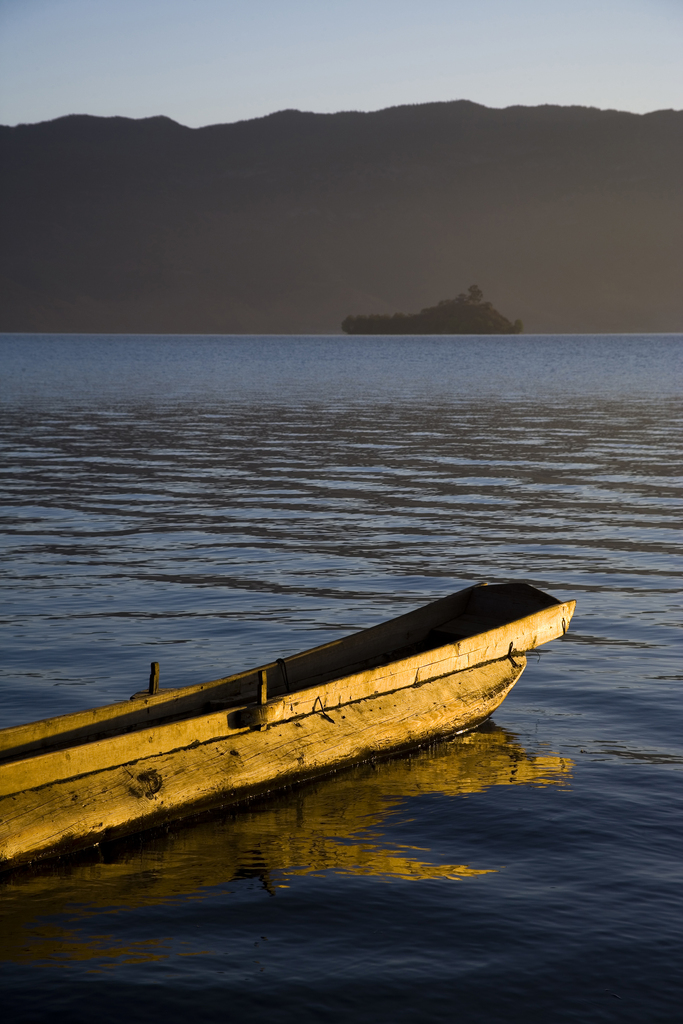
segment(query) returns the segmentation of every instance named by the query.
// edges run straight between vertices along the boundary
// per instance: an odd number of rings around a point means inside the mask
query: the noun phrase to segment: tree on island
[[[518,319],[513,323],[493,308],[492,303],[483,301],[483,293],[477,285],[471,285],[466,293],[459,294],[455,299],[443,300],[433,307],[426,307],[416,314],[395,313],[390,315],[375,314],[346,317],[340,326],[346,334],[520,334],[523,329],[522,321]]]

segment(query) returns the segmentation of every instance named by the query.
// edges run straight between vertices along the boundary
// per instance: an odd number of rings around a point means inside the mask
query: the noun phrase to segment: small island
[[[475,334],[520,334],[523,329],[522,321],[518,319],[513,323],[493,308],[492,303],[483,301],[483,293],[477,285],[471,285],[467,292],[459,294],[455,299],[443,300],[435,306],[422,309],[419,313],[406,315],[402,313],[347,316],[341,325],[343,331],[348,334]]]

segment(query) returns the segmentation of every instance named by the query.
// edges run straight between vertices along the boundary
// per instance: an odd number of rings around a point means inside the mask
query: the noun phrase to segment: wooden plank
[[[227,711],[185,719],[178,722],[150,728],[68,748],[37,755],[0,765],[0,797],[27,789],[42,786],[50,782],[79,776],[166,752],[246,730],[240,726],[233,728],[229,727]]]
[[[183,688],[171,691],[159,691],[158,695],[148,697],[134,703],[127,701],[8,728],[0,731],[0,756],[20,755],[52,746],[58,739],[64,744],[83,742],[97,737],[137,729],[161,717],[182,716],[196,710],[198,691],[186,695]],[[203,684],[199,693],[211,686],[211,694],[218,688],[215,683]]]
[[[296,716],[346,705],[374,694],[399,690],[504,657],[511,648],[517,652],[528,651],[563,634],[562,620],[568,621],[572,610],[571,603],[550,608],[483,634],[471,637],[376,668],[346,676],[323,685],[312,687],[269,701],[268,705],[273,711],[272,721],[283,720]]]
[[[469,728],[488,717],[502,701],[523,671],[525,659],[519,656],[516,667],[506,659],[398,693],[386,693],[339,708],[282,723],[263,731],[251,731],[144,758],[133,765],[125,765],[0,798],[0,859],[5,867],[39,856],[94,843],[169,820],[204,806],[234,802],[356,761],[420,743],[432,737]]]

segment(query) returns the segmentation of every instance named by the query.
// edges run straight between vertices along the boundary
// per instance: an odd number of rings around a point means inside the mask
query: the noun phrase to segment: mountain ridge
[[[341,320],[353,308],[383,313],[432,305],[477,279],[497,308],[515,309],[529,332],[682,331],[683,112],[663,110],[645,114],[559,106],[491,108],[463,100],[326,114],[287,110],[230,124],[190,128],[161,115],[143,119],[73,115],[32,125],[0,126],[2,160],[0,205],[5,237],[0,268],[0,330],[208,333],[338,333]]]

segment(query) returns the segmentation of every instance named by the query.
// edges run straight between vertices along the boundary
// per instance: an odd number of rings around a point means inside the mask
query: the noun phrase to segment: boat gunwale
[[[249,725],[229,730],[222,734],[216,734],[202,740],[197,740],[159,751],[144,752],[128,761],[116,762],[61,778],[52,778],[47,781],[9,793],[0,792],[0,799],[22,793],[35,792],[54,784],[68,784],[118,768],[125,768],[154,757],[172,755],[180,752],[205,746],[238,736],[242,736],[254,731],[254,727]],[[507,655],[464,668],[454,673],[450,671],[390,690],[383,690],[376,693],[358,697],[338,705],[332,705],[280,719],[272,723],[272,727],[287,724],[310,718],[316,715],[324,717],[327,711],[336,711],[377,698],[385,698],[410,689],[418,689],[457,674],[469,672],[481,668],[487,668],[500,662],[511,661],[514,668],[523,670],[526,666],[526,652],[512,651],[513,657]],[[27,763],[64,750],[44,752],[25,759]],[[467,732],[479,727],[482,722],[477,722],[472,726],[459,730],[457,734]],[[250,705],[244,705],[233,710],[240,711],[245,710]],[[12,765],[23,764],[23,760],[7,762]],[[516,662],[514,658],[519,658],[522,662]]]
[[[357,701],[400,691],[516,655],[521,656],[539,644],[558,637],[558,632],[517,651],[512,641],[508,650],[498,648],[494,657],[483,657],[469,664],[469,656],[490,648],[481,646],[482,638],[503,634],[524,624],[528,627],[526,639],[535,626],[540,628],[542,619],[553,621],[563,610],[567,624],[573,613],[575,601],[556,603],[531,614],[471,636],[366,670],[300,689],[290,694],[278,694],[262,707],[273,712],[269,725],[279,724],[348,705]],[[141,748],[140,753],[117,761],[118,767],[146,758],[248,732],[253,726],[239,722],[243,712],[256,706],[254,701],[241,701],[207,712],[185,716],[176,721],[144,725],[139,728],[48,750],[24,751],[0,763],[0,797],[21,792],[55,782],[94,773],[114,766],[114,761],[80,772],[55,775],[35,785],[12,785],[11,776],[21,776],[31,766],[36,769],[70,761],[72,754],[78,762],[115,746]],[[197,736],[172,746],[164,746],[164,738],[189,730],[199,733],[214,720],[217,729],[202,739]],[[329,703],[329,689],[345,686],[351,691],[357,687],[357,696]],[[383,679],[389,681],[392,676],[415,671],[415,676],[396,686],[369,688]],[[308,703],[315,694],[314,706],[308,711],[295,711],[293,706]],[[420,679],[420,671],[444,665],[444,672],[431,673]],[[480,646],[469,652],[458,650],[470,641],[480,641]],[[154,744],[154,749],[143,750],[146,743]],[[288,702],[292,713],[285,715]],[[425,655],[433,656],[431,661],[425,662]],[[231,718],[235,724],[226,730]],[[458,661],[467,659],[459,668]],[[282,714],[277,715],[277,708],[282,708]]]
[[[112,721],[126,714],[146,710],[152,710],[203,694],[211,688],[218,688],[254,676],[259,672],[279,669],[279,659],[212,680],[186,686],[160,689],[156,695],[144,693],[96,707],[49,717],[0,729],[0,762],[10,755],[6,751],[12,750],[2,744],[12,733],[42,725],[65,725],[70,721],[76,723],[73,728],[85,728],[89,725],[95,725],[97,716],[103,716],[103,725],[106,720],[105,714],[110,711]],[[396,617],[296,653],[284,659],[288,666],[305,657],[325,652],[342,645],[351,645],[363,637],[368,638],[373,632],[385,629],[389,626],[398,626],[421,614],[469,594],[474,590],[488,584],[480,583],[441,598]],[[81,726],[79,719],[84,720]]]
[[[176,722],[204,717],[213,691],[252,677],[255,685],[260,671],[280,670],[277,660],[238,673],[199,684],[165,690],[163,694],[146,696],[132,702],[133,698],[93,708],[0,729],[0,772],[5,764],[13,763],[25,754],[36,756],[72,746],[77,747],[125,735],[137,734],[151,728],[161,729]],[[287,659],[291,663],[307,655],[317,654],[348,641],[354,641],[376,630],[408,620],[420,612],[426,612],[455,598],[469,595],[481,585],[457,592],[394,619],[302,652]],[[433,647],[413,656],[423,658],[455,645],[461,648],[460,654],[468,654],[462,647],[502,628],[508,628],[533,616],[565,607],[567,622],[572,618],[576,601],[556,602],[517,619],[509,619],[489,629]],[[275,692],[274,699],[302,694],[372,671],[384,669],[409,659],[399,658],[363,668],[361,662],[351,661],[328,679],[297,686],[289,693]],[[222,711],[230,707],[234,710],[254,702],[254,694],[218,694],[214,703],[223,704]],[[22,739],[22,734],[31,733],[40,727],[53,727],[53,731],[36,738]],[[168,715],[157,714],[146,720],[139,714],[167,707]],[[179,703],[183,704],[202,694],[205,700],[186,707],[173,707]],[[13,733],[19,741],[11,746],[2,742],[11,738]],[[138,721],[120,722],[124,718],[136,717]],[[550,597],[541,591],[536,591],[539,595]],[[436,664],[434,659],[423,664]],[[440,622],[430,628],[437,629]]]

